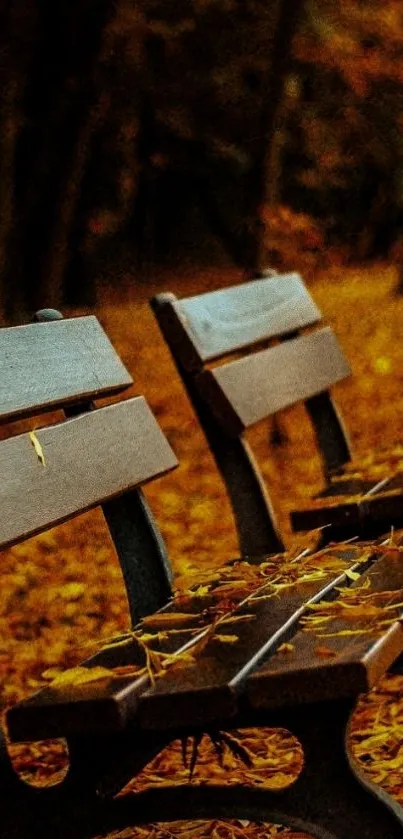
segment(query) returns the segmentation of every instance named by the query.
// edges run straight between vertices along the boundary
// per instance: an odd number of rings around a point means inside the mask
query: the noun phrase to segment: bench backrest
[[[0,334],[2,377],[0,407],[0,421],[7,422],[61,408],[68,417],[60,422],[0,440],[1,503],[0,547],[4,548],[98,505],[102,506],[122,567],[133,621],[163,605],[170,595],[170,571],[164,548],[140,489],[141,485],[177,465],[176,458],[143,397],[136,397],[95,409],[91,400],[117,393],[132,384],[132,380],[95,317],[83,317],[1,329]]]
[[[303,400],[311,418],[327,472],[339,467],[350,458],[349,442],[329,392],[331,386],[349,375],[350,368],[331,328],[311,329],[321,321],[321,314],[299,275],[295,273],[272,274],[234,287],[179,300],[172,294],[157,295],[152,302],[152,306],[206,435],[229,492],[236,518],[242,551],[247,554],[280,549],[281,542],[272,508],[257,467],[242,436],[243,431],[258,421]],[[310,331],[300,335],[302,329],[310,327]],[[211,366],[218,359],[221,364]]]

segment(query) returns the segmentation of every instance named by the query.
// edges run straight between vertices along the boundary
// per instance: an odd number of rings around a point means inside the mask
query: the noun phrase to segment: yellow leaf
[[[226,635],[216,634],[213,636],[213,640],[218,641],[221,643],[225,643],[230,644],[235,643],[239,640],[237,635]]]
[[[257,617],[253,614],[237,615],[230,614],[219,619],[219,624],[230,624],[237,623],[246,622]]]
[[[135,665],[121,665],[113,668],[113,676],[116,677],[126,678],[127,677],[134,677],[138,678],[146,673],[146,668]]]
[[[99,666],[91,668],[86,668],[78,665],[77,667],[71,668],[60,674],[50,683],[49,688],[53,690],[62,691],[66,688],[85,685],[91,683],[113,679],[114,673],[106,668]]]
[[[186,592],[193,598],[202,598],[208,595],[210,590],[210,586],[208,585],[200,585],[198,588],[192,591]]]
[[[141,624],[154,629],[169,627],[176,627],[184,625],[198,618],[198,614],[174,612],[162,612],[147,616],[142,619]]]
[[[284,643],[279,646],[279,647],[277,651],[278,652],[282,654],[286,654],[290,653],[294,651],[295,647],[292,643]]]
[[[142,632],[137,634],[135,632],[133,635],[136,639],[140,640],[142,643],[146,644],[150,642],[155,640],[162,641],[166,640],[169,636],[169,632],[145,633]]]
[[[85,590],[85,586],[83,583],[75,582],[71,582],[64,585],[60,588],[60,594],[63,599],[72,601],[80,598],[84,594]]]
[[[44,466],[46,465],[44,453],[41,445],[34,431],[29,431],[29,437],[34,448],[38,458],[42,465]]]
[[[391,371],[391,358],[384,356],[380,356],[375,359],[374,366],[375,372],[381,374],[385,375]]]
[[[359,579],[361,575],[357,572],[356,572],[351,569],[346,569],[345,573],[348,578],[354,581],[358,580]]]

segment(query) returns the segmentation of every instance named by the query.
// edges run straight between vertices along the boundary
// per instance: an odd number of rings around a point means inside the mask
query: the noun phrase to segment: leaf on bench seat
[[[402,486],[403,476],[399,474],[394,478],[387,479],[387,484],[380,482],[374,486],[372,491],[357,495],[350,495],[346,494],[323,496],[311,500],[308,507],[291,511],[291,522],[294,531],[308,531],[316,528],[329,527],[347,529],[358,536],[366,528],[368,532],[382,534],[392,523],[396,527],[400,527],[403,523]]]
[[[352,566],[358,568],[360,564],[369,562],[375,550],[373,546],[347,546],[323,550],[317,554],[292,559],[288,557],[283,564],[273,563],[270,577],[265,576],[271,560],[264,563],[267,567],[259,572],[264,583],[239,602],[236,611],[223,618],[226,624],[234,624],[239,640],[222,651],[216,646],[214,632],[206,633],[201,646],[199,641],[193,650],[195,662],[177,674],[172,669],[150,689],[141,695],[138,717],[139,724],[145,727],[176,726],[196,724],[208,726],[212,719],[229,718],[237,713],[237,694],[242,683],[267,652],[279,644],[284,637],[304,611],[306,602],[330,587],[332,583],[349,582],[345,572]],[[212,597],[216,596],[219,610],[221,585],[211,591]],[[225,602],[230,601],[229,580],[224,589]],[[217,623],[214,628],[217,633]]]
[[[68,669],[53,678],[49,686],[49,690],[62,691],[67,687],[86,685],[90,683],[113,679],[114,675],[113,671],[103,667],[86,668],[81,666]]]
[[[309,605],[292,640],[295,649],[287,657],[276,654],[266,660],[248,680],[247,691],[249,700],[254,707],[272,708],[297,702],[317,701],[357,695],[370,689],[391,664],[403,648],[403,629],[400,623],[402,609],[403,565],[400,552],[379,546],[377,559],[364,573],[361,579],[352,583],[351,587],[338,589],[338,598]]]
[[[230,715],[235,711],[234,698],[240,677],[250,666],[249,662],[272,642],[273,632],[277,644],[282,641],[281,635],[301,614],[308,599],[316,597],[331,584],[347,582],[346,571],[367,565],[375,553],[374,546],[346,544],[320,551],[315,555],[287,554],[283,560],[271,557],[259,564],[242,560],[227,564],[203,594],[194,598],[189,593],[185,611],[181,594],[165,609],[140,623],[135,630],[108,640],[103,649],[85,663],[84,669],[103,668],[114,673],[114,678],[90,682],[83,688],[78,684],[68,684],[64,693],[46,689],[11,709],[8,716],[11,735],[14,739],[36,739],[84,731],[114,730],[124,727],[128,718],[157,719],[163,726],[198,719],[202,711],[208,721],[224,711]],[[176,709],[171,719],[157,708],[173,692],[177,694],[168,704]],[[186,696],[185,683],[189,688],[189,699],[184,712],[177,695]],[[209,704],[200,701],[210,689],[214,698]]]
[[[43,466],[47,465],[46,464],[45,458],[44,454],[43,449],[34,431],[29,431],[29,437],[31,441],[37,455],[38,459]]]

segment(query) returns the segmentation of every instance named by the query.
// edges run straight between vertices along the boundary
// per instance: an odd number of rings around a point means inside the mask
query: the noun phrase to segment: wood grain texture
[[[336,586],[344,585],[348,580],[344,570],[354,567],[354,559],[361,555],[359,548],[344,549],[331,553],[338,558],[338,569],[322,578],[292,586],[279,595],[248,602],[234,611],[234,617],[247,616],[244,622],[225,623],[219,627],[209,642],[195,658],[194,663],[169,672],[142,696],[137,715],[137,722],[142,727],[156,729],[186,725],[207,725],[222,720],[234,718],[240,710],[240,693],[248,673],[256,669],[261,661],[296,629],[298,620],[304,612],[308,601],[320,599]],[[229,644],[219,641],[219,633],[239,639]],[[268,594],[267,586],[260,594]]]
[[[338,502],[334,501],[332,507],[332,498],[329,496],[329,506],[315,506],[315,499],[307,508],[291,511],[291,523],[294,531],[307,531],[320,527],[328,527],[332,534],[332,538],[339,530],[346,534],[372,538],[388,532],[392,526],[397,529],[403,527],[403,498],[401,490],[402,477],[397,475],[371,495],[364,495],[360,498],[346,496]]]
[[[211,409],[231,434],[238,434],[260,420],[294,404],[327,390],[331,385],[345,378],[351,371],[334,334],[329,327],[312,334],[296,338],[241,359],[229,362],[213,370],[205,370],[197,376],[198,387],[210,405]]]
[[[169,670],[151,686],[148,674],[128,676],[65,689],[61,693],[48,688],[8,710],[8,723],[11,736],[14,740],[83,733],[90,734],[121,730],[131,721],[140,729],[161,731],[228,722],[246,709],[245,698],[255,707],[283,708],[290,704],[355,695],[366,686],[374,684],[403,648],[403,630],[398,624],[386,628],[381,638],[371,634],[371,618],[364,618],[362,624],[369,632],[363,636],[322,641],[313,633],[298,632],[298,621],[307,610],[307,603],[337,597],[339,586],[351,583],[345,571],[359,568],[360,546],[336,549],[342,568],[322,579],[293,586],[280,597],[258,600],[235,608],[233,616],[252,616],[243,623],[221,625],[219,633],[238,635],[238,642],[229,645],[213,636],[198,651],[197,642],[211,623],[210,609],[214,604],[214,591],[186,603],[187,618],[180,621],[181,630],[169,636],[165,615],[184,610],[180,603],[172,603],[137,629],[155,633],[162,631],[161,640],[153,642],[154,649],[167,653],[196,650],[194,664],[185,662]],[[373,590],[399,593],[403,585],[403,569],[400,552],[386,552],[377,560],[375,547],[372,556],[366,554],[367,571],[362,574],[358,586],[369,576]],[[123,645],[105,648],[83,664],[87,667],[102,666],[110,669],[126,665],[144,666],[144,651],[134,639]],[[319,658],[314,651],[320,642],[334,648],[334,659]],[[292,640],[296,654],[286,655],[274,652],[284,640]],[[337,621],[336,630],[346,623]],[[272,654],[267,664],[259,666]]]
[[[61,693],[48,688],[43,689],[34,695],[10,708],[7,715],[9,733],[13,740],[32,740],[54,736],[98,733],[122,729],[135,715],[140,694],[149,687],[150,681],[148,675],[134,676],[89,684],[84,687],[71,687]],[[212,604],[209,596],[191,600],[185,608],[190,620],[182,622],[183,630],[161,639],[153,648],[162,652],[171,653],[178,652],[188,645],[189,639],[196,640],[197,635],[203,632],[210,620],[207,609]],[[136,641],[130,640],[122,645],[105,647],[82,664],[86,667],[100,666],[110,669],[120,666],[136,665],[141,668],[145,665],[144,651]],[[140,623],[135,630],[142,632],[157,632],[164,629],[166,615],[184,611],[180,603],[170,602],[153,617],[153,626],[147,623]],[[189,627],[196,631],[195,635],[189,635]]]
[[[171,294],[160,294],[153,299],[151,304],[163,335],[172,353],[175,364],[194,409],[223,479],[232,507],[238,535],[240,552],[245,556],[255,556],[279,552],[285,549],[284,543],[280,535],[273,507],[265,484],[247,442],[241,437],[231,437],[217,420],[198,390],[194,373],[185,368],[185,357],[189,361],[186,347],[182,339],[185,334],[179,325],[176,317],[172,318]],[[196,359],[196,370],[200,367]]]
[[[2,513],[0,528],[0,545],[4,547],[62,521],[107,499],[115,497],[176,466],[177,460],[144,399],[139,397],[108,406],[52,426],[36,431],[36,439],[42,448],[45,465],[41,463],[29,433],[1,442],[0,447],[0,502]]]
[[[91,316],[0,329],[0,419],[4,421],[21,417],[91,398],[103,396],[122,390],[132,384],[132,378],[122,363],[96,318]]]
[[[222,629],[223,634],[235,634],[240,639],[233,644],[220,643],[212,638],[204,652],[196,661],[177,672],[168,673],[142,696],[137,716],[138,723],[143,728],[154,729],[179,728],[183,725],[207,726],[222,720],[228,721],[236,717],[239,710],[239,695],[240,686],[249,669],[263,657],[263,649],[267,655],[271,645],[274,647],[303,612],[306,600],[325,588],[325,580],[318,583],[299,587],[299,591],[291,595],[253,605],[240,610],[237,615],[247,614],[251,618],[247,623],[233,626],[229,624]],[[336,578],[329,576],[327,584]],[[340,575],[339,584],[344,579]]]
[[[188,353],[183,353],[183,362],[186,367],[193,367],[195,360],[200,368],[202,363],[258,342],[290,333],[298,329],[318,322],[321,318],[320,312],[298,274],[293,273],[260,279],[229,288],[215,291],[176,301],[173,295],[165,296],[171,307],[171,320],[176,316],[177,324],[188,337],[189,345]]]
[[[300,631],[292,638],[293,650],[286,654],[277,653],[249,677],[246,689],[249,701],[255,708],[279,708],[289,705],[355,696],[371,688],[397,657],[403,648],[403,626],[396,622],[385,628],[383,633],[377,630],[377,624],[373,615],[364,613],[362,618],[353,622],[337,617],[325,625],[326,629],[306,632]],[[403,564],[399,550],[385,552],[351,587],[358,588],[370,580],[370,586],[365,592],[387,592],[386,603],[398,602],[403,588]],[[346,631],[362,630],[364,634],[338,635],[331,637],[322,637],[324,635]],[[317,654],[324,648],[329,651],[329,655]]]

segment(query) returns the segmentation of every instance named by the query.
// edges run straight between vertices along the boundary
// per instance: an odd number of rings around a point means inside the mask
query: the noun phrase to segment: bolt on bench
[[[300,276],[296,273],[273,275],[235,286],[179,300],[171,293],[156,295],[151,304],[226,485],[237,525],[242,553],[249,555],[280,549],[283,544],[263,479],[243,435],[250,426],[302,401],[313,424],[324,467],[327,488],[304,509],[291,512],[292,528],[303,531],[324,528],[323,536],[327,540],[354,537],[371,538],[403,524],[403,445],[390,452],[373,453],[361,460],[353,459],[347,434],[328,388],[351,374],[350,367],[332,330],[327,326],[312,330],[321,320],[321,314]],[[217,366],[208,366],[219,360],[225,360]]]
[[[392,799],[362,776],[345,740],[357,696],[374,685],[403,648],[403,628],[400,621],[403,580],[402,550],[398,542],[329,546],[317,554],[267,554],[260,560],[239,559],[210,574],[201,568],[201,585],[172,598],[169,564],[159,535],[139,486],[176,466],[176,459],[144,399],[138,397],[97,409],[89,400],[127,388],[132,382],[95,318],[82,318],[1,330],[4,387],[2,421],[61,407],[70,415],[63,422],[1,441],[2,491],[1,545],[10,545],[100,503],[121,560],[134,629],[105,644],[98,653],[8,711],[7,722],[11,741],[66,736],[71,766],[64,783],[47,790],[32,789],[21,782],[11,767],[5,746],[0,755],[0,782],[3,830],[16,839],[102,835],[133,823],[184,818],[244,818],[282,823],[319,839],[396,839],[403,835],[403,811]],[[272,791],[248,788],[175,786],[112,798],[171,739],[194,737],[196,745],[204,731],[219,744],[221,731],[253,726],[278,726],[297,735],[304,749],[304,766],[297,780],[288,789]]]

